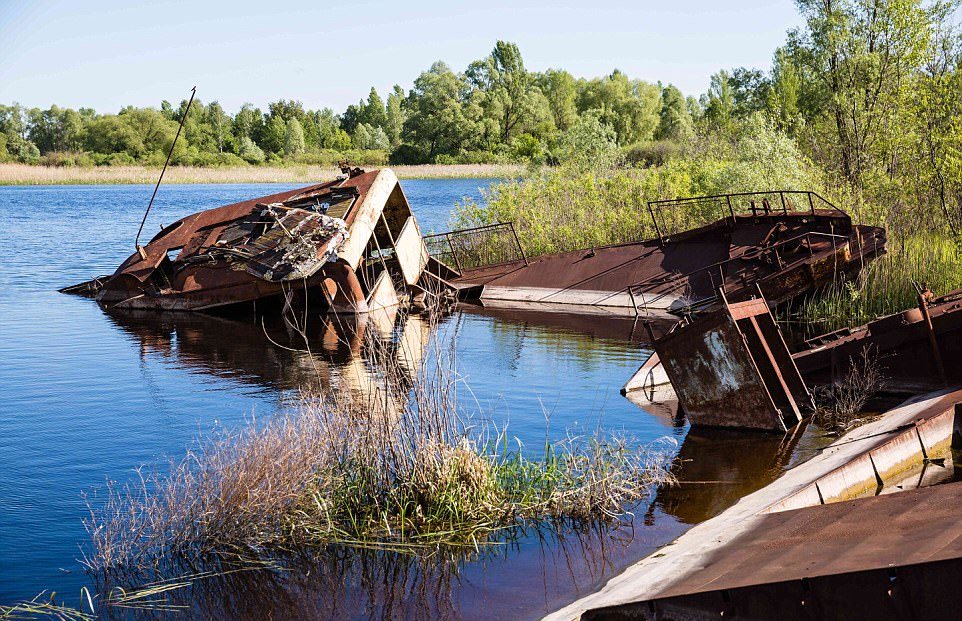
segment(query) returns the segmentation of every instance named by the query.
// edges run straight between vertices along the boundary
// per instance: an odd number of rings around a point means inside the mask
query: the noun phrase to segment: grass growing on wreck
[[[856,279],[834,283],[825,291],[803,302],[797,312],[797,319],[810,326],[808,331],[812,334],[822,333],[848,326],[860,325],[881,316],[898,312],[917,306],[917,294],[911,282],[925,283],[938,296],[962,286],[962,250],[957,241],[944,234],[931,233],[910,235],[889,242],[886,254],[867,266]]]
[[[297,408],[263,423],[254,421],[238,431],[223,430],[202,441],[166,471],[144,475],[138,484],[110,488],[103,500],[91,499],[92,510],[86,525],[92,541],[84,562],[95,573],[168,566],[172,562],[191,566],[211,557],[228,561],[262,558],[311,546],[339,544],[417,552],[445,547],[476,547],[496,539],[497,532],[533,521],[607,520],[622,514],[625,506],[647,495],[653,486],[669,480],[670,446],[637,447],[622,439],[607,437],[572,437],[547,445],[543,459],[528,458],[520,445],[488,424],[477,424],[461,415],[455,401],[456,375],[444,356],[432,363],[423,365],[412,381],[394,367],[379,366],[386,383],[369,395],[306,398]]]

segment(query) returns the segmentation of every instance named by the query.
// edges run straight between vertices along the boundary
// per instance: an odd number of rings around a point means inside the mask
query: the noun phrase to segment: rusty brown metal
[[[676,233],[669,232],[652,203],[648,209],[659,234],[652,240],[540,256],[496,261],[489,264],[466,264],[452,283],[477,293],[486,305],[542,304],[579,306],[582,312],[612,312],[637,315],[680,315],[719,307],[722,303],[717,293],[719,286],[735,301],[753,296],[757,284],[772,303],[780,304],[825,285],[840,275],[856,273],[885,250],[885,230],[875,227],[853,225],[848,215],[826,202],[817,209],[808,192],[792,201],[788,192],[781,193],[785,200],[773,199],[767,208],[756,206],[746,214],[728,213],[729,205],[741,207],[746,199],[756,195],[745,194],[679,199],[670,203],[674,211],[688,203],[707,200],[717,203],[725,216],[698,228]],[[669,202],[659,202],[659,210],[667,209]],[[772,208],[771,203],[780,204],[785,208]],[[796,204],[806,204],[806,209],[799,209]]]
[[[870,619],[881,621],[958,618],[953,612],[962,608],[962,539],[958,532],[958,509],[962,504],[962,482],[767,515],[761,525],[710,555],[703,570],[679,582],[655,599],[589,611],[581,617],[585,620],[617,619],[622,620],[696,621],[724,618],[792,621]]]
[[[887,390],[902,393],[914,393],[943,387],[947,383],[962,383],[962,288],[939,297],[924,292],[920,295],[919,307],[880,318],[862,326],[847,328],[813,338],[805,342],[802,349],[793,354],[793,359],[806,380],[811,384],[832,382],[838,374],[843,373],[866,352],[877,359]]]
[[[811,403],[811,396],[795,365],[763,297],[731,304],[723,297],[723,309],[706,315],[676,329],[654,342],[654,348],[661,361],[686,416],[693,426],[745,428],[783,432],[801,422],[804,407]]]
[[[418,258],[425,250],[418,233],[416,243],[395,244],[406,224],[414,231],[412,211],[394,174],[389,170],[365,172],[344,163],[345,176],[334,181],[257,198],[192,214],[163,228],[145,247],[139,247],[111,276],[68,287],[60,291],[94,296],[104,308],[196,311],[288,295],[292,289],[316,290],[340,309],[363,313],[381,272],[403,272],[411,282],[417,282],[424,262]],[[378,304],[396,304],[401,298],[382,295]]]

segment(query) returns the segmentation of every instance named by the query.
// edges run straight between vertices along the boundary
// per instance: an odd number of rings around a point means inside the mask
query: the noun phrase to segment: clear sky
[[[101,112],[116,112],[122,105],[157,106],[161,100],[180,101],[195,83],[202,101],[218,100],[231,113],[248,101],[260,106],[280,98],[301,100],[309,108],[331,107],[338,111],[361,98],[375,85],[383,97],[396,82],[408,90],[419,73],[441,58],[457,71],[487,54],[499,38],[519,44],[528,69],[563,68],[582,78],[604,75],[617,68],[636,78],[675,84],[687,94],[697,95],[707,89],[709,76],[719,69],[740,66],[769,68],[775,47],[784,42],[786,30],[801,23],[792,0],[676,0],[642,1],[606,0],[548,3],[525,0],[458,2],[351,1],[330,2],[232,1],[97,1],[0,0],[0,104],[16,101],[28,106],[92,107]]]

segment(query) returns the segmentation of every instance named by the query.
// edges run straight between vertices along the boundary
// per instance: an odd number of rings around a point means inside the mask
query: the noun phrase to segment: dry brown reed
[[[169,575],[170,564],[192,567],[212,559],[235,567],[313,546],[336,544],[421,553],[456,548],[476,549],[497,539],[498,533],[531,521],[611,520],[670,476],[667,468],[673,448],[667,444],[642,448],[621,437],[570,437],[545,445],[543,456],[531,459],[514,440],[488,420],[464,415],[457,398],[459,384],[454,351],[437,348],[412,371],[409,357],[390,356],[387,348],[374,347],[366,363],[379,382],[361,393],[342,386],[320,395],[304,395],[298,406],[265,421],[252,420],[240,430],[223,429],[198,442],[183,459],[173,462],[164,472],[142,472],[136,484],[108,487],[105,498],[90,498],[91,512],[86,524],[92,541],[83,561],[97,573],[148,568]]]
[[[0,185],[79,185],[102,184],[153,184],[160,173],[160,168],[145,166],[110,166],[88,167],[69,166],[61,167],[6,163],[0,163]],[[209,168],[185,166],[173,166],[165,173],[165,182],[176,184],[259,183],[306,183],[333,180],[340,172],[334,167],[292,164],[287,166],[254,166]],[[481,164],[425,165],[391,167],[400,178],[502,178],[519,176],[523,171],[522,167],[515,165]]]
[[[861,415],[868,401],[882,389],[885,380],[876,352],[866,346],[858,356],[852,360],[845,374],[830,384],[818,387],[814,393],[818,407],[815,414],[815,420],[822,426],[831,432],[840,435],[866,421]]]

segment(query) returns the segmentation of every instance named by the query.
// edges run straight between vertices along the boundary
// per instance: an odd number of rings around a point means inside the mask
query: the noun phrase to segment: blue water
[[[87,299],[57,293],[55,289],[112,271],[129,254],[150,186],[109,186],[0,187],[0,479],[0,604],[30,598],[44,590],[55,590],[69,602],[87,580],[77,561],[84,539],[84,495],[109,480],[128,481],[136,467],[183,454],[194,439],[216,425],[239,426],[247,418],[275,413],[309,376],[303,357],[272,345],[258,326],[202,317],[110,317]],[[648,354],[626,325],[598,331],[596,320],[581,328],[530,315],[496,315],[470,310],[447,317],[440,329],[445,338],[457,338],[458,366],[471,390],[469,407],[482,409],[528,446],[543,445],[546,426],[554,438],[569,430],[622,429],[644,442],[668,435],[682,439],[686,429],[643,410],[619,395],[619,388]],[[537,616],[602,583],[613,572],[671,538],[682,528],[681,521],[657,509],[659,530],[640,535],[617,549],[614,561],[595,569],[589,560],[564,561],[575,568],[560,570],[540,542],[527,542],[498,560],[464,564],[455,592],[453,614],[468,617],[499,610],[514,616]],[[145,228],[148,238],[162,225],[195,211],[292,187],[284,184],[164,186]],[[446,230],[453,203],[467,196],[478,200],[490,180],[410,180],[402,183],[423,231]],[[334,374],[344,355],[330,363]],[[365,616],[349,610],[341,616]]]

